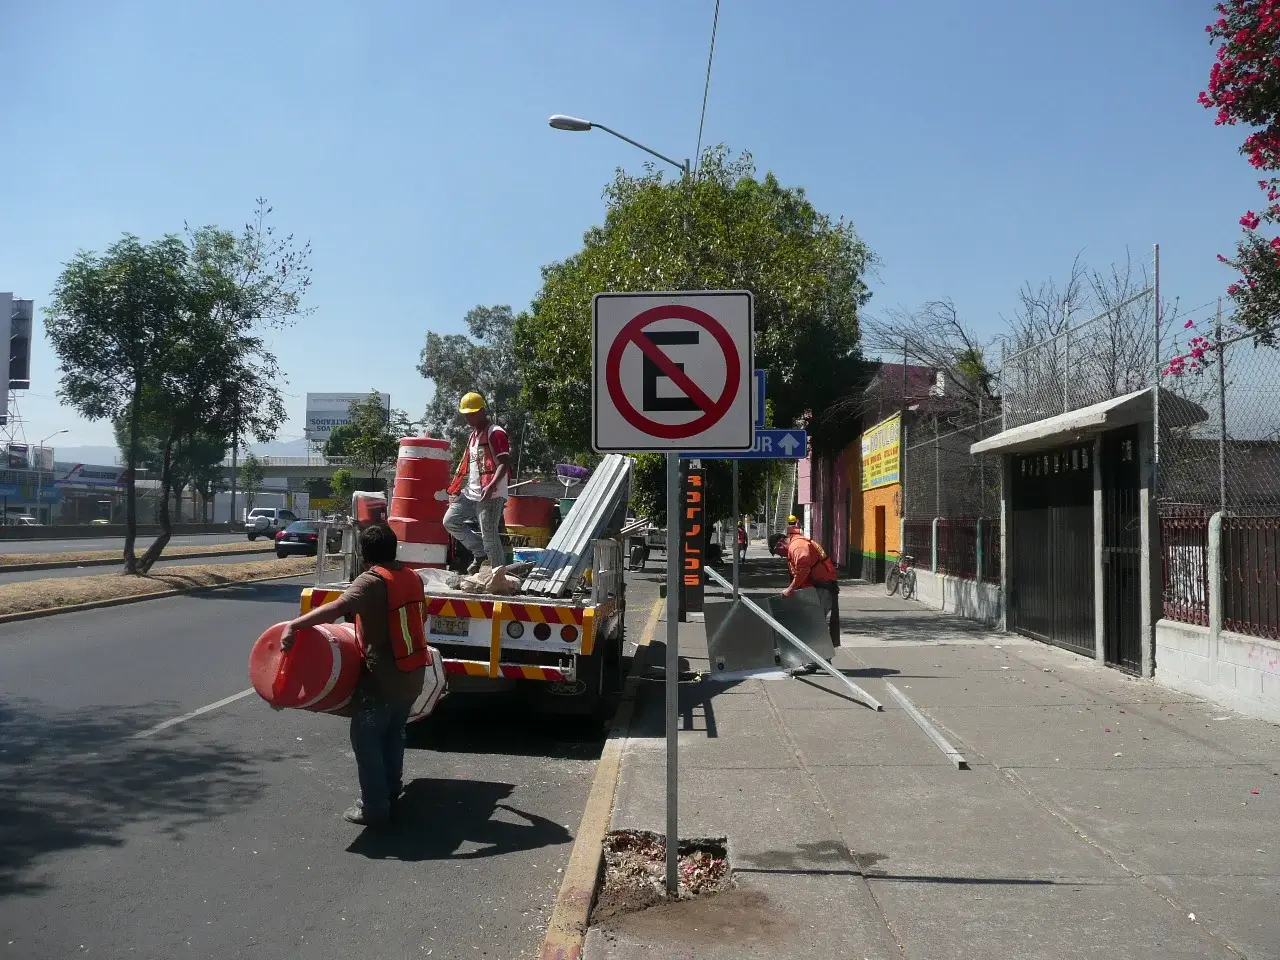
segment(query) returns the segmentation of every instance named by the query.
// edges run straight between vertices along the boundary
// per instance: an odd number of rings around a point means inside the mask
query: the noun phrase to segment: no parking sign
[[[704,292],[597,294],[593,299],[593,447],[597,452],[749,451],[754,441],[752,407],[754,301],[749,291],[708,291]]]

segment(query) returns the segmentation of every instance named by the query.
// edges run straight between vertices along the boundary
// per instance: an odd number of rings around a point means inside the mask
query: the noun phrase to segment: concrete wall
[[[1000,586],[937,573],[916,567],[916,599],[928,606],[946,613],[956,614],[977,621],[994,628],[1000,627],[1002,615],[1001,593]]]
[[[1245,714],[1280,724],[1280,642],[1163,619],[1156,623],[1155,680],[1164,686],[1218,703]]]

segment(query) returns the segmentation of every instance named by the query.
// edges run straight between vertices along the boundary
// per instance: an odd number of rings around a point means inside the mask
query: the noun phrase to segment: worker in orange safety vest
[[[387,524],[372,524],[359,532],[359,547],[366,568],[339,598],[287,623],[281,637],[281,649],[291,649],[298,629],[334,622],[343,617],[354,621],[364,663],[352,700],[350,738],[357,764],[361,799],[342,814],[344,819],[355,824],[377,826],[387,823],[402,789],[405,729],[413,703],[421,694],[430,653],[424,631],[425,607],[424,583],[415,571],[396,562],[398,538]]]
[[[771,552],[786,559],[792,580],[782,595],[790,596],[797,590],[813,586],[818,594],[829,623],[830,638],[834,647],[840,647],[840,623],[838,603],[838,570],[820,545],[797,530],[774,538]]]

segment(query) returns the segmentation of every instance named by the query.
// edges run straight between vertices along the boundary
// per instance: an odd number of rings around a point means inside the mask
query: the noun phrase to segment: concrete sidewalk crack
[[[805,776],[815,805],[822,810],[851,863],[855,865],[856,875],[869,899],[874,905],[885,927],[897,948],[901,957],[907,960],[908,956],[903,939],[895,928],[884,907],[873,890],[862,868],[862,861],[850,845],[836,818],[829,802],[823,793],[814,776],[804,752],[794,738],[769,690],[767,685],[762,685],[762,692],[781,735],[793,752]]]

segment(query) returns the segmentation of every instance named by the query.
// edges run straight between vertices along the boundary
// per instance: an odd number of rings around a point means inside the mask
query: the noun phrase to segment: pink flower
[[[1259,215],[1252,211],[1248,211],[1245,215],[1240,218],[1240,224],[1248,230],[1256,230],[1261,221]]]
[[[1239,294],[1241,289],[1239,285],[1233,283],[1227,287],[1227,292],[1229,296],[1234,297]]]
[[[1184,329],[1191,329],[1194,325],[1194,319],[1188,319],[1184,325]]]

